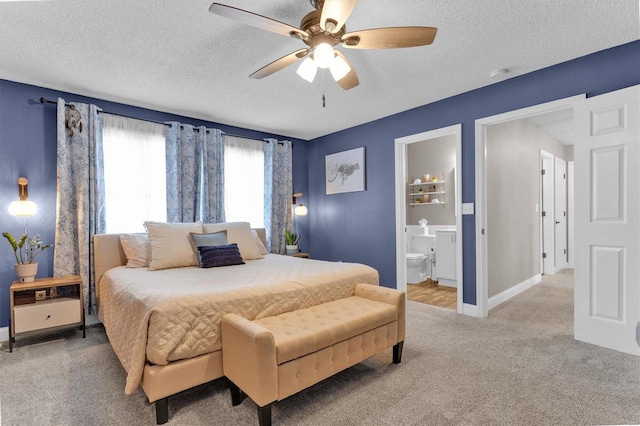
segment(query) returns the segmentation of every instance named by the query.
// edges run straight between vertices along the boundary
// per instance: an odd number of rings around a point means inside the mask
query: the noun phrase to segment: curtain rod
[[[158,124],[162,124],[167,126],[172,127],[171,123],[162,122],[154,120],[146,119],[119,114],[112,113],[107,111],[99,110],[98,113],[103,113],[113,115],[144,121],[150,122]],[[260,141],[264,142],[269,143],[270,141],[262,139],[250,138],[245,136],[222,132],[223,135],[238,137],[248,139]],[[56,101],[49,100],[43,97],[40,98],[40,103],[45,104],[45,103],[58,105]],[[73,107],[72,104],[65,103],[65,106],[69,107]],[[199,132],[198,128],[194,127],[194,132]],[[278,144],[282,145],[282,142],[278,142]],[[207,134],[209,134],[209,130],[207,130]],[[179,127],[184,128],[182,125]]]
[[[246,137],[246,136],[229,133],[222,131],[223,135],[235,137],[252,140],[265,142],[266,143],[270,143],[270,141],[265,139],[261,139]],[[279,145],[283,145],[283,142],[278,142]],[[293,142],[292,145],[293,147]]]
[[[102,113],[119,116],[138,120],[150,122],[152,123],[165,125],[171,127],[172,127],[172,123],[167,123],[154,120],[146,119],[135,117],[125,115],[121,114],[117,114],[102,110],[99,110],[98,113]],[[57,102],[49,100],[43,97],[40,98],[40,103],[44,104],[47,103],[52,104],[56,104],[57,106]],[[73,107],[73,105],[71,104],[65,103],[65,106],[69,107]]]

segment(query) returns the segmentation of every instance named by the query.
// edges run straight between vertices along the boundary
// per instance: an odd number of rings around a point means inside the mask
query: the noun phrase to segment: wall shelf
[[[417,183],[408,183],[408,205],[412,207],[423,205],[445,205],[445,180],[439,180],[437,181],[432,181]],[[426,195],[428,197],[429,201],[425,202],[422,201]],[[440,202],[436,203],[430,202],[434,199],[438,199]],[[422,189],[422,192],[417,192],[418,189]],[[420,202],[415,202],[416,200],[420,200]]]
[[[411,193],[408,195],[412,196],[429,195],[445,194],[445,192],[443,191],[431,191],[429,192],[423,192]]]
[[[415,186],[432,185],[436,185],[445,184],[445,181],[444,181],[438,180],[440,181],[434,181],[417,183],[413,183],[407,184],[411,187]]]

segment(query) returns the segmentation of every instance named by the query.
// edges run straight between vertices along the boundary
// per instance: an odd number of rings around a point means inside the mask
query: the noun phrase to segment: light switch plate
[[[38,301],[42,300],[46,300],[46,290],[35,291],[35,300]]]
[[[462,203],[462,214],[465,215],[473,215],[474,213],[474,203]]]

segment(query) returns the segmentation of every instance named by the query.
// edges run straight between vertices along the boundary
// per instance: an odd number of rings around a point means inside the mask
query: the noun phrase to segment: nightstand
[[[299,252],[297,253],[291,254],[288,256],[303,258],[310,258],[310,254],[309,253]]]
[[[16,335],[66,326],[80,325],[83,332],[83,339],[86,335],[82,283],[80,276],[71,276],[44,278],[37,279],[32,282],[22,283],[15,280],[10,287],[10,304],[11,322],[9,332],[9,351],[12,352]],[[69,293],[59,297],[52,297],[50,289],[56,289],[60,287],[70,287]]]

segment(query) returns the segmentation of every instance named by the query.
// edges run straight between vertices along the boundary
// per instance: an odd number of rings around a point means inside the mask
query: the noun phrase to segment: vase
[[[37,261],[36,263],[14,264],[16,275],[19,281],[23,283],[29,282],[33,282],[37,273],[38,265]]]
[[[298,252],[298,246],[297,244],[295,245],[286,245],[286,254],[294,254]]]

